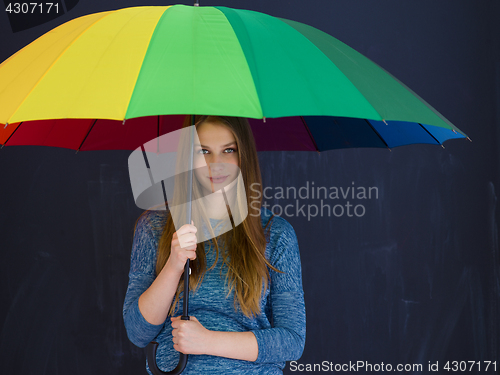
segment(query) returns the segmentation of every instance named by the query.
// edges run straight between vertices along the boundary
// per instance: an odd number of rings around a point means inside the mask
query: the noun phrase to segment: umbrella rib
[[[160,131],[160,117],[158,114],[157,119],[157,154],[159,153]]]
[[[315,147],[317,152],[320,153],[320,151],[308,126],[303,116],[300,116],[300,118],[309,136]]]
[[[161,182],[163,194],[163,195],[165,206],[166,211],[168,207],[168,202],[164,180],[161,180]]]
[[[155,185],[155,183],[151,169],[148,159],[146,151],[143,144],[142,146],[141,144],[141,149],[145,164],[145,165],[147,169],[150,180],[151,187]],[[166,209],[167,207],[167,198],[164,184],[164,180],[161,180],[161,184],[163,192],[165,204]]]
[[[226,206],[228,211],[231,224],[233,229],[236,227],[234,222],[230,208],[230,207],[226,194],[224,187],[223,189],[221,189],[221,190],[225,203]]]
[[[0,149],[4,147],[10,139],[12,137],[22,124],[24,122],[21,122],[11,134],[4,143]]]
[[[90,128],[85,136],[85,137],[78,148],[76,152],[77,153],[78,153],[83,145],[83,144],[87,138],[97,121],[97,119],[95,119],[92,124]]]
[[[420,125],[434,140],[444,148],[444,145],[434,137],[432,133],[431,133],[420,123],[417,124]]]
[[[366,122],[374,132],[385,145],[391,152],[391,148],[388,145],[387,143],[383,138],[373,126],[369,121],[368,119],[365,119]]]

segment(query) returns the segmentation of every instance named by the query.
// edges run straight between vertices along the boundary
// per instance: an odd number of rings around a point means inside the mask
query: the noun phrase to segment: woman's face
[[[195,153],[203,154],[205,158],[206,166],[202,166],[195,162],[195,174],[197,179],[207,192],[214,192],[223,188],[235,180],[239,173],[238,151],[237,144],[233,134],[225,125],[220,122],[204,122],[197,127],[197,131],[200,142],[200,145],[195,145]]]

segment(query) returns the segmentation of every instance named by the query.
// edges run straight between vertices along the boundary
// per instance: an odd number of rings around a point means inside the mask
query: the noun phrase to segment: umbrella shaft
[[[192,195],[193,179],[193,163],[194,147],[195,117],[193,114],[191,117],[190,144],[189,159],[188,188],[187,203],[186,207],[187,211],[186,220],[188,224],[191,224],[192,217],[191,212]],[[183,314],[181,319],[185,320],[189,320],[188,308],[189,302],[189,285],[190,265],[190,261],[188,258],[185,265],[184,274],[184,289],[183,310]]]

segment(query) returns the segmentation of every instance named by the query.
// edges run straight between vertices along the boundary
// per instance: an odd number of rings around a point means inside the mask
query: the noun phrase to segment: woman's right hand
[[[172,270],[180,274],[184,271],[184,267],[187,259],[193,260],[196,259],[196,254],[197,240],[196,236],[197,228],[193,224],[185,224],[174,233],[171,244],[171,251],[166,266]]]

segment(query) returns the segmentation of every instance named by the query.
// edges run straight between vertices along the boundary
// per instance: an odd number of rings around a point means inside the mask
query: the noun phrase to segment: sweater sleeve
[[[139,347],[144,347],[158,335],[164,324],[156,325],[151,324],[145,320],[139,309],[138,301],[143,292],[148,289],[153,282],[156,276],[155,271],[157,248],[157,241],[153,234],[150,223],[148,219],[148,215],[142,215],[138,221],[134,235],[131,257],[131,263],[129,275],[129,282],[125,298],[123,310],[123,316],[126,330],[130,341]]]
[[[269,296],[272,310],[272,328],[252,331],[256,336],[258,344],[258,357],[256,362],[260,363],[296,360],[301,357],[305,345],[306,325],[306,320],[304,299],[302,283],[300,255],[296,235],[292,227],[288,222],[284,221],[284,228],[270,259],[271,264],[284,273],[280,273],[270,270],[271,279]]]

